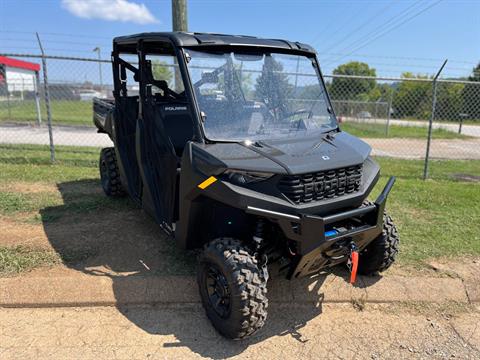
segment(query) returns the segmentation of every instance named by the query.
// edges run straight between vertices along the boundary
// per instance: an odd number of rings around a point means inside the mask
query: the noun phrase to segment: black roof
[[[265,39],[252,36],[205,33],[171,32],[151,32],[149,33],[142,33],[125,36],[115,37],[112,42],[117,45],[131,45],[136,44],[139,40],[150,41],[155,41],[168,40],[178,47],[186,47],[199,46],[203,47],[222,46],[270,47],[281,50],[310,53],[315,53],[315,51],[311,46],[302,43],[279,39]]]

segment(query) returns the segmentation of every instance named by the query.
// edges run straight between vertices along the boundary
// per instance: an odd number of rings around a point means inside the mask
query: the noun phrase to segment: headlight
[[[251,183],[254,183],[266,180],[275,175],[271,173],[252,172],[248,172],[233,170],[228,170],[223,173],[223,176],[226,180],[238,185],[243,185]]]

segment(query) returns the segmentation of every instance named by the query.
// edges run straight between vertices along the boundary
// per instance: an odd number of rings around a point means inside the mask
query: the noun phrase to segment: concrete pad
[[[0,279],[0,306],[9,307],[33,307],[56,306],[94,306],[98,305],[111,306],[123,304],[151,304],[161,302],[165,303],[174,302],[198,302],[197,288],[191,278],[177,277],[156,277],[150,276],[113,277],[80,275],[82,276],[50,278],[44,277],[20,278],[8,278]]]
[[[199,303],[198,288],[194,277],[186,276],[121,276],[117,277],[82,275],[72,277],[17,277],[0,279],[0,306],[7,307],[87,306],[111,306],[135,304],[178,303]],[[392,276],[375,278],[359,277],[356,286],[350,285],[345,277],[331,274],[289,281],[282,279],[275,279],[270,282],[268,296],[271,303],[302,303],[306,304],[333,303],[349,303],[355,301],[366,303],[413,302],[426,302],[439,303],[453,301],[463,303],[469,303],[464,285],[461,279]],[[472,290],[471,295],[474,300],[479,301],[478,283],[469,285]]]
[[[389,302],[402,301],[431,302],[435,303],[440,302],[454,301],[464,303],[468,302],[465,289],[461,279],[447,278],[406,277],[392,276],[382,278],[362,277],[367,294],[366,302]]]
[[[147,282],[145,302],[148,303],[191,303],[200,301],[196,279],[194,277],[186,276],[179,276],[165,277],[151,276],[146,278]]]
[[[321,275],[311,278],[305,278],[296,280],[292,282],[292,286],[294,301],[299,302],[350,302],[353,300],[360,300],[365,298],[366,296],[365,290],[358,286],[358,283],[355,287],[348,283],[348,278],[346,275],[341,277],[331,274],[327,275]]]
[[[465,286],[469,301],[473,303],[480,303],[480,283],[478,280],[472,279],[468,279],[464,280],[464,286]]]

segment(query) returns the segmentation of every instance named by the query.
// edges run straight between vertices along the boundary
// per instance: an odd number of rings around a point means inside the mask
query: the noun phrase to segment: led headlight
[[[243,185],[251,183],[254,183],[266,180],[273,176],[275,174],[269,173],[253,172],[249,172],[234,170],[226,170],[223,174],[223,176],[226,180],[238,185]]]

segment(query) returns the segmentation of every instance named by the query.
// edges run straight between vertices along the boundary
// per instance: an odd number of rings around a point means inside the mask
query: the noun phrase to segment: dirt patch
[[[86,214],[76,214],[51,222],[36,225],[19,223],[12,219],[4,218],[0,219],[0,225],[4,231],[0,239],[0,246],[24,246],[51,250],[57,253],[64,262],[55,266],[82,272],[103,275],[152,274],[181,275],[192,274],[195,261],[195,254],[179,249],[172,238],[168,238],[150,218],[138,209],[128,209],[124,210],[110,210],[106,212],[94,212]],[[37,269],[33,272],[38,275],[47,275],[56,269],[50,267]]]
[[[177,247],[174,239],[168,238],[150,218],[138,209],[121,209],[69,215],[55,221],[36,224],[21,223],[11,218],[0,218],[0,227],[2,231],[0,238],[0,246],[23,246],[55,251],[63,261],[53,267],[43,268],[30,272],[34,276],[55,276],[58,272],[63,273],[79,272],[101,275],[158,274],[181,275],[189,275],[194,273],[195,253],[185,252]],[[396,264],[386,272],[384,276],[454,277],[472,276],[474,271],[469,267],[474,259],[461,259],[455,260],[446,260],[437,264],[433,261],[425,265],[402,265]],[[462,267],[468,267],[468,271]]]
[[[2,229],[2,233],[0,237],[0,246],[22,246],[42,248],[51,248],[45,233],[41,224],[36,225],[32,224],[20,223],[15,219],[4,217],[0,217],[0,228]]]
[[[0,183],[0,191],[16,192],[21,193],[29,194],[48,193],[58,193],[64,191],[64,184],[57,184],[37,182],[16,182],[14,183]],[[100,186],[91,186],[96,185],[97,181],[93,180],[92,181],[83,183],[69,183],[66,193],[81,195],[86,194],[102,194],[102,190]]]
[[[428,262],[432,269],[438,272],[450,273],[457,274],[459,277],[464,279],[469,278],[476,278],[480,272],[480,258],[476,257],[463,257],[461,260],[457,259],[435,259]]]
[[[35,182],[36,183],[22,182],[16,182],[14,183],[8,183],[0,184],[0,190],[8,191],[12,192],[29,193],[56,192],[58,192],[58,187],[54,184],[50,184]]]
[[[453,174],[452,177],[456,180],[464,181],[469,182],[480,182],[480,176],[469,174]]]

